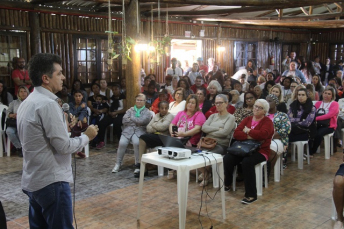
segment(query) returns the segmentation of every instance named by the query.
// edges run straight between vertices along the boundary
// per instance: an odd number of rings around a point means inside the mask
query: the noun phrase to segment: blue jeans
[[[65,182],[57,182],[49,185],[39,190],[33,192],[23,191],[29,198],[29,221],[30,229],[39,229],[45,228],[54,229],[66,229],[73,228],[73,221],[72,204],[71,193],[69,183]]]

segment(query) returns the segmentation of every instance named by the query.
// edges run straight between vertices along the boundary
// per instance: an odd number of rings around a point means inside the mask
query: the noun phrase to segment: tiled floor
[[[305,164],[303,170],[297,170],[297,162],[289,162],[284,175],[279,183],[274,183],[272,174],[269,183],[269,187],[263,189],[263,196],[259,197],[257,202],[247,205],[240,204],[244,194],[243,182],[237,183],[237,191],[226,192],[226,219],[222,221],[221,201],[219,192],[212,201],[203,192],[203,205],[200,217],[199,216],[202,189],[195,181],[194,175],[190,177],[186,228],[203,228],[210,228],[211,224],[215,228],[332,228],[333,222],[330,217],[331,215],[332,181],[338,166],[342,161],[342,153],[338,152],[328,160],[325,160],[323,152],[313,158],[310,165]],[[158,177],[156,171],[151,170],[145,179],[141,218],[139,223],[136,219],[138,187],[138,179],[133,177],[133,166],[134,160],[132,152],[126,155],[123,170],[117,174],[111,173],[116,154],[115,145],[109,145],[101,151],[91,150],[90,158],[76,160],[77,167],[76,190],[76,216],[78,228],[98,229],[103,228],[141,228],[163,229],[168,228],[178,228],[178,212],[176,180],[169,180],[165,177]],[[21,167],[21,158],[12,156],[0,158],[0,176],[1,188],[0,199],[4,206],[8,222],[8,228],[28,228],[28,208],[27,197],[20,191]],[[212,198],[216,190],[210,184],[207,191]]]

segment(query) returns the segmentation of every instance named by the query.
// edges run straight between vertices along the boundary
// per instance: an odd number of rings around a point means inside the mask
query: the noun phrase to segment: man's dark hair
[[[35,87],[40,86],[41,86],[43,82],[42,80],[42,76],[46,74],[47,75],[52,79],[52,75],[55,70],[54,63],[61,65],[62,62],[60,57],[57,55],[49,53],[40,53],[35,55],[30,59],[28,66],[29,64],[29,76],[32,82],[32,83]]]
[[[73,92],[73,96],[77,93],[81,94],[82,96],[83,94],[81,90],[76,90]]]

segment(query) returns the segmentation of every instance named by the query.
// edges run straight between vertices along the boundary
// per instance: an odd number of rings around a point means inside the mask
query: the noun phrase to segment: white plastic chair
[[[0,144],[0,157],[3,157],[4,151],[7,152],[7,156],[10,156],[10,150],[9,152],[6,146],[6,133],[5,135],[6,126],[4,122],[4,126],[0,128],[1,135]],[[2,119],[2,115],[3,111],[8,109],[8,106],[1,104],[0,107],[0,122]]]
[[[291,147],[291,160],[294,161],[295,161],[295,156],[296,152],[295,151],[295,146],[297,149],[298,167],[299,169],[303,169],[303,160],[304,148],[306,145],[307,149],[307,161],[309,165],[310,163],[310,157],[309,152],[308,141],[298,141],[296,142],[292,142],[290,143]]]
[[[256,184],[257,194],[258,196],[262,196],[263,192],[263,174],[262,170],[264,169],[265,183],[265,188],[269,187],[268,186],[267,166],[267,163],[268,162],[264,161],[256,165],[255,166]],[[233,176],[232,187],[234,192],[236,189],[236,180],[237,170],[237,166],[234,167]]]

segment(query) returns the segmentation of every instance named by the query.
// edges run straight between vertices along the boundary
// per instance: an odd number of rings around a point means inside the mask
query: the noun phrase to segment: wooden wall
[[[329,55],[329,42],[342,42],[344,39],[344,31],[324,32],[320,33],[314,32],[283,29],[271,29],[260,27],[235,27],[222,24],[220,31],[217,25],[189,23],[190,22],[172,21],[169,24],[169,33],[172,38],[181,39],[185,39],[184,35],[185,31],[191,31],[196,39],[203,39],[202,50],[203,59],[206,60],[211,57],[215,57],[225,71],[230,75],[234,73],[234,62],[233,58],[234,46],[234,41],[243,41],[258,42],[258,55],[257,59],[258,65],[265,68],[269,67],[269,59],[271,52],[275,57],[275,68],[279,69],[281,61],[281,43],[300,43],[300,55],[313,57],[320,54],[322,62]],[[84,35],[108,36],[105,33],[108,27],[108,20],[106,15],[63,15],[59,12],[54,15],[48,12],[38,12],[39,16],[41,43],[40,45],[42,52],[51,52],[62,56],[64,73],[67,77],[67,84],[70,85],[74,78],[74,49],[73,34]],[[29,57],[31,56],[30,49],[30,36],[29,13],[24,10],[19,10],[1,9],[0,5],[0,29],[5,30],[20,30],[27,34],[27,52]],[[163,82],[165,74],[165,69],[169,66],[171,57],[167,56],[163,57],[159,65],[155,63],[151,63],[144,52],[142,55],[142,66],[147,74],[151,72],[155,73],[158,77],[158,82]],[[141,28],[146,28],[142,33],[148,41],[150,37],[150,26],[146,25],[152,23],[143,17],[141,24]],[[158,22],[153,22],[153,29],[155,36],[164,35],[166,31],[166,25],[164,21],[161,22],[161,31],[158,30]],[[122,20],[111,20],[112,26],[115,31],[121,32],[122,28]],[[216,49],[220,40],[222,46],[226,46],[226,51],[220,52]],[[205,37],[199,38],[199,32],[201,29],[205,30]],[[276,37],[279,37],[279,42],[275,43],[268,41]],[[315,44],[309,45],[310,38],[317,42]]]

